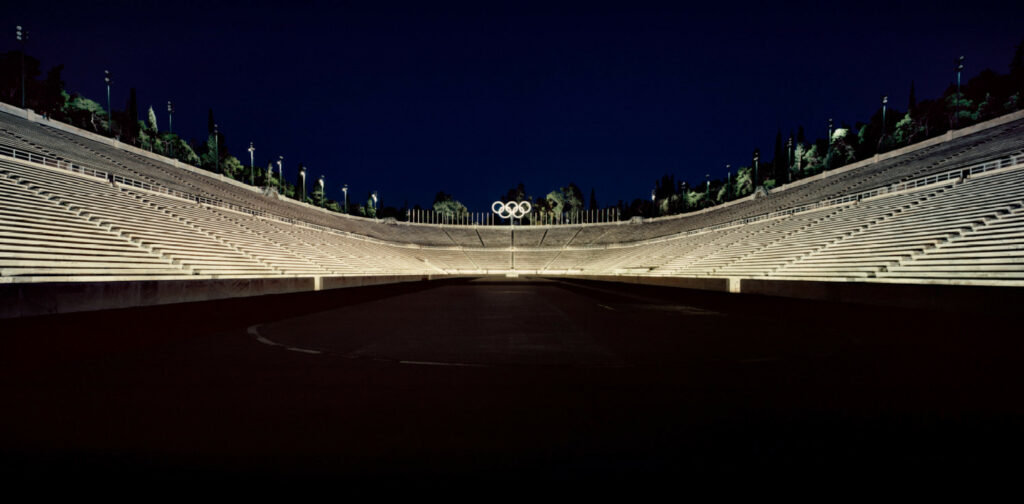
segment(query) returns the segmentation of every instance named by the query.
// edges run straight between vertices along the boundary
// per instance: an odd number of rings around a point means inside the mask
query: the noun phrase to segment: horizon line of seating
[[[743,200],[704,211],[644,221],[640,226],[625,221],[607,224],[589,224],[530,226],[515,229],[528,244],[536,240],[538,247],[597,246],[637,242],[699,232],[718,226],[727,226],[769,218],[780,212],[793,212],[829,202],[819,196],[849,197],[849,189],[864,188],[865,180],[888,183],[857,193],[864,194],[909,182],[911,176],[929,177],[939,172],[951,173],[963,168],[966,161],[980,166],[991,162],[991,154],[1011,152],[1019,157],[1019,139],[1024,130],[1024,120],[1015,120],[961,138],[924,147],[908,154],[870,165],[870,170],[852,170],[789,189],[788,185],[771,192],[766,198]],[[136,154],[6,114],[0,114],[13,128],[3,128],[1,139],[21,141],[26,147],[42,149],[50,155],[62,157],[84,152],[111,166],[109,173],[123,183],[172,194],[249,213],[280,217],[284,221],[303,222],[315,228],[333,229],[388,242],[428,246],[505,246],[510,230],[506,227],[460,226],[387,222],[334,214],[296,202],[265,197],[252,193],[239,195],[239,189],[221,181],[211,174],[200,175],[168,165],[164,166]],[[60,140],[42,145],[18,134],[29,133],[37,140],[48,135]],[[114,168],[141,177],[142,181],[123,175],[114,175]],[[238,195],[241,202],[230,202],[216,196]],[[467,229],[474,230],[477,236],[457,236]],[[206,192],[207,196],[182,190],[183,188]],[[62,168],[69,167],[66,161],[55,163]],[[67,144],[77,146],[77,152],[68,150]],[[11,131],[20,120],[22,129]],[[926,163],[926,167],[918,167],[919,162]]]

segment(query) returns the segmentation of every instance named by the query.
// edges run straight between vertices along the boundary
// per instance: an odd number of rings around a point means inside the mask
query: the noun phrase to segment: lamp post
[[[111,96],[111,86],[113,83],[112,75],[109,70],[105,70],[105,80],[107,93],[108,109],[108,134],[113,135],[112,130],[112,119]]]
[[[786,167],[787,173],[787,182],[792,182],[792,174],[791,170],[792,164],[792,158],[793,140],[792,136],[788,137],[786,146],[787,152],[787,163]]]
[[[325,208],[326,195],[325,194],[325,176],[321,175],[318,180],[319,188],[320,188],[321,204],[322,208]]]
[[[342,188],[342,189],[344,196],[344,213],[348,214],[348,206],[347,199],[348,185],[344,184]]]
[[[26,108],[25,87],[25,75],[26,74],[25,67],[25,52],[29,33],[27,29],[23,29],[21,25],[16,25],[16,37],[21,46],[21,108]]]
[[[173,131],[173,115],[174,109],[171,101],[167,101],[167,110],[169,118],[168,136],[168,140],[169,150],[172,157],[174,154]]]
[[[706,197],[705,201],[707,205],[708,204],[710,200],[710,174],[706,174]]]
[[[250,154],[250,168],[251,176],[250,185],[254,185],[254,153],[255,149],[252,141],[250,141],[250,145],[248,151]]]
[[[372,193],[372,198],[374,210],[374,217],[377,218],[378,198],[378,193],[375,189]]]
[[[884,94],[881,99],[882,113],[882,117],[881,136],[879,142],[879,149],[880,151],[883,144],[886,133],[886,116],[888,96]]]
[[[961,85],[961,75],[964,68],[964,63],[965,57],[961,56],[954,61],[954,69],[956,73],[957,91],[954,121],[954,129],[958,127],[959,111],[961,95],[960,89]]]
[[[301,192],[301,196],[300,201],[305,202],[306,196],[306,185],[305,187],[306,170],[305,166],[301,166],[299,176],[300,176]]]
[[[284,189],[283,166],[283,156],[279,156],[277,163],[279,171],[280,193],[284,195]]]
[[[215,122],[214,127],[214,132],[213,132],[215,143],[214,155],[215,161],[215,173],[220,173],[219,162],[219,133],[218,126]]]
[[[754,173],[754,178],[753,185],[755,189],[759,186],[759,149],[755,148],[753,152],[753,157],[752,157]]]

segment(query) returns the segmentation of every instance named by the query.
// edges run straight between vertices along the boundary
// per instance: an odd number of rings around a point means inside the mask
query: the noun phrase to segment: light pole
[[[321,200],[321,204],[322,208],[325,208],[326,195],[325,194],[325,176],[321,175],[318,180],[320,191]]]
[[[170,149],[171,156],[175,155],[174,154],[173,131],[173,115],[174,109],[171,101],[167,101],[167,110],[169,118],[168,137],[168,142]]]
[[[342,188],[342,189],[344,196],[344,213],[348,214],[348,206],[347,199],[348,185],[344,184]]]
[[[957,86],[957,91],[954,121],[954,129],[958,127],[960,99],[961,75],[964,68],[964,63],[965,57],[961,56],[954,61],[955,67]]]
[[[793,140],[792,136],[788,137],[786,146],[787,150],[787,163],[786,167],[787,173],[787,182],[792,182],[792,174],[791,170],[792,164],[792,158]]]
[[[215,161],[215,173],[220,173],[219,162],[219,133],[218,126],[215,122],[214,127],[214,132],[213,132],[215,143],[214,155]]]
[[[759,149],[755,148],[753,152],[754,179],[753,185],[755,189],[759,186]]]
[[[299,176],[300,176],[301,192],[301,197],[300,201],[305,202],[306,196],[306,185],[305,187],[306,170],[305,166],[301,166]]]
[[[876,150],[881,150],[884,140],[886,133],[886,119],[887,103],[888,99],[887,95],[883,95],[881,99],[882,113],[882,117],[881,136],[879,142],[879,148]]]
[[[374,210],[374,217],[377,218],[378,198],[378,193],[375,189],[372,193],[372,198]]]
[[[21,106],[24,110],[26,106],[25,89],[25,52],[29,33],[27,29],[23,30],[22,26],[18,25],[16,28],[16,37],[21,46]]]
[[[107,93],[108,109],[108,133],[113,137],[112,128],[112,119],[111,96],[111,86],[113,83],[112,75],[109,70],[105,70],[105,80]]]
[[[706,194],[705,203],[708,204],[710,200],[709,201],[710,195],[710,175],[706,173]]]
[[[277,163],[279,171],[279,178],[280,188],[279,192],[284,195],[284,190],[283,165],[283,156],[279,156]]]
[[[254,185],[254,152],[255,150],[253,142],[251,140],[248,150],[250,154],[250,168],[251,176],[250,185]]]

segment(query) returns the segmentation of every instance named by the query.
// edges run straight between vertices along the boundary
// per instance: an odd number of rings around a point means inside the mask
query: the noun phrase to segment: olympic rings
[[[496,200],[492,205],[492,212],[499,215],[501,218],[506,219],[512,217],[521,219],[531,211],[532,205],[527,201],[518,202],[512,201],[505,203]]]

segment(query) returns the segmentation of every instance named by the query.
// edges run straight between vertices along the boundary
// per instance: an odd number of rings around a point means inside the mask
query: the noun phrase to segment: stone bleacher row
[[[22,119],[0,113],[0,145],[76,162],[163,187],[199,194],[300,222],[296,224],[212,206],[23,161],[0,160],[0,282],[110,279],[148,279],[505,272],[612,274],[807,279],[867,279],[897,281],[949,280],[996,283],[1024,281],[1024,168],[1012,167],[970,177],[965,181],[951,179],[918,188],[727,227],[708,227],[733,221],[737,216],[757,215],[968,166],[1019,151],[1024,147],[1024,120],[1014,120],[979,133],[918,149],[911,153],[703,213],[636,224],[568,226],[474,227],[391,224],[339,215],[263,196],[246,188]],[[319,230],[302,222],[337,230]]]
[[[374,242],[225,210],[177,198],[120,187],[95,178],[15,161],[0,160],[0,281],[90,281],[103,278],[110,279],[237,278],[279,276],[361,275],[439,272],[425,263],[418,249]]]
[[[1023,149],[1024,119],[1018,119],[968,135],[914,150],[906,154],[822,178],[779,188],[762,198],[742,200],[706,211],[658,219],[639,225],[625,223],[551,226],[528,226],[516,230],[517,242],[524,246],[553,248],[603,246],[648,240],[725,224],[740,219],[746,219],[951,170],[996,158]],[[508,227],[478,227],[398,223],[382,224],[374,220],[345,216],[289,201],[266,196],[250,188],[231,183],[206,173],[199,173],[59,129],[0,112],[0,144],[46,156],[70,160],[120,176],[241,207],[264,211],[273,215],[391,242],[431,246],[490,247],[507,248],[510,239]]]
[[[423,247],[375,242],[213,207],[178,198],[114,185],[99,179],[23,162],[2,160],[0,166],[0,279],[27,281],[193,278],[503,272],[512,269],[539,273],[636,274],[683,276],[839,279],[956,279],[993,282],[1024,280],[1024,167],[994,171],[961,182],[953,181],[836,206],[651,243],[602,247],[552,249],[538,246],[550,231],[569,232],[573,229],[519,229],[514,257],[508,247]],[[519,234],[540,234],[520,241]]]

